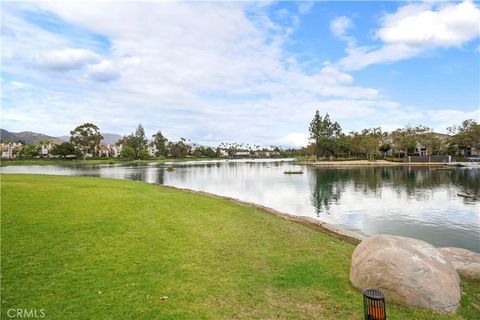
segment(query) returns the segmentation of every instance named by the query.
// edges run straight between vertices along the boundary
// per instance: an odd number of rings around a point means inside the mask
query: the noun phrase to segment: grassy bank
[[[73,160],[51,159],[20,160],[1,160],[1,166],[24,165],[90,165],[105,164],[128,163],[149,163],[154,162],[158,163],[171,162],[190,161],[207,160],[214,160],[210,158],[198,158],[190,157],[188,158],[180,158],[176,159],[172,158],[164,159],[158,159],[158,158],[142,160],[135,160],[135,161],[123,159],[101,159]]]
[[[91,178],[20,175],[2,175],[1,203],[2,249],[2,319],[9,308],[36,308],[45,310],[46,319],[300,319],[362,319],[362,295],[351,287],[348,278],[353,246],[326,234],[297,223],[293,223],[251,207],[244,206],[225,200],[138,182]],[[387,311],[390,319],[474,319],[480,304],[480,282],[464,280],[464,294],[459,314],[436,314],[429,311],[389,305]]]

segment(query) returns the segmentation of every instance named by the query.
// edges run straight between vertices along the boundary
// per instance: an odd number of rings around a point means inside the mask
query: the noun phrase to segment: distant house
[[[257,151],[253,154],[257,157],[260,158],[272,158],[279,157],[280,155],[280,153],[275,151]]]
[[[10,147],[9,144],[6,144],[2,143],[1,150],[2,148],[2,152],[1,157],[4,158],[9,159],[13,158],[13,148]]]
[[[106,144],[100,144],[98,148],[97,149],[98,155],[101,157],[111,157],[111,153],[110,152],[111,150],[110,145]]]
[[[147,146],[147,150],[150,157],[155,157],[158,152],[158,149],[157,149],[155,144],[152,143]]]
[[[98,155],[101,157],[107,157],[109,158],[114,157],[119,157],[122,149],[122,145],[108,144],[100,144],[98,148],[97,149]]]
[[[251,155],[249,151],[236,151],[238,152],[234,152],[233,155],[234,158],[247,158],[251,157]]]
[[[198,148],[201,146],[195,143],[191,143],[190,145],[189,143],[189,150],[190,154],[193,154],[197,149]]]
[[[112,157],[119,157],[122,150],[122,146],[121,144],[119,145],[114,144],[112,145],[111,146],[111,151]]]
[[[2,158],[9,159],[15,158],[14,149],[16,148],[20,148],[24,145],[21,143],[17,142],[15,143],[1,143],[1,152],[2,150],[1,156]]]
[[[474,147],[469,146],[464,149],[460,150],[460,155],[464,157],[479,157],[480,155],[480,150],[475,149]]]
[[[414,155],[421,156],[427,156],[431,155],[425,146],[418,144],[414,152]],[[449,137],[449,135],[448,134],[436,133],[434,132],[435,137],[439,139],[442,143],[442,144],[446,143],[446,142]]]
[[[40,153],[42,157],[51,157],[50,153],[54,146],[54,144],[50,142],[46,143],[42,143],[40,146]]]
[[[220,157],[228,157],[228,155],[229,155],[227,150],[225,149],[219,149],[220,153]]]
[[[421,145],[423,144],[418,143],[412,155],[419,156],[427,156],[431,155],[431,154],[427,148],[428,147]],[[406,150],[395,150],[391,149],[384,155],[393,156],[406,156],[405,151]],[[442,143],[445,144],[450,136],[448,134],[436,133],[434,132],[435,137],[439,138]],[[383,141],[383,143],[387,143],[393,145],[393,138],[390,134]]]

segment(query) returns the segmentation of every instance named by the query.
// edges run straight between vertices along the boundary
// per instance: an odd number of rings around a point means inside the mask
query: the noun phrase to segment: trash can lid
[[[382,300],[384,299],[384,295],[380,290],[373,288],[368,288],[363,291],[363,295],[368,298],[375,300]]]

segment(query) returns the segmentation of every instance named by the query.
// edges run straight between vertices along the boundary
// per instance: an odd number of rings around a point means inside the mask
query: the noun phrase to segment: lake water
[[[449,170],[440,170],[424,167],[362,167],[334,168],[291,165],[288,161],[256,160],[212,161],[181,162],[166,164],[131,165],[117,164],[113,165],[49,166],[8,166],[0,169],[1,173],[24,173],[87,176],[137,180],[209,192],[267,206],[283,212],[317,218],[340,227],[369,235],[383,233],[412,237],[424,240],[436,246],[456,246],[480,252],[480,201],[467,200],[456,195],[459,191],[480,194],[480,169],[457,168]],[[302,175],[287,175],[282,172],[290,170],[304,170]],[[175,171],[167,171],[166,166],[173,166]]]

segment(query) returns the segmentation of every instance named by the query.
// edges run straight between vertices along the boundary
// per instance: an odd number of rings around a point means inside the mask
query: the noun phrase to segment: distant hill
[[[108,133],[102,133],[103,139],[102,138],[102,143],[107,144],[115,144],[119,140],[123,138],[124,137],[118,134]]]
[[[5,141],[9,141],[14,142],[19,141],[23,141],[28,144],[35,143],[41,141],[48,140],[57,143],[61,143],[62,139],[55,137],[49,136],[44,134],[27,131],[17,133],[8,131],[0,128],[0,140]]]
[[[108,133],[101,133],[103,137],[101,143],[106,144],[114,144],[119,140],[123,138],[122,136],[118,134]],[[57,138],[64,140],[62,141],[68,141],[70,140],[70,136],[61,136]]]
[[[28,144],[35,143],[39,141],[49,140],[55,143],[60,143],[70,140],[70,136],[63,136],[57,137],[49,136],[44,134],[27,131],[17,133],[8,131],[0,128],[0,139],[3,141],[11,141],[9,142],[23,141]],[[120,139],[122,139],[122,136],[118,134],[108,133],[102,133],[103,139],[100,143],[109,144],[114,144]]]

